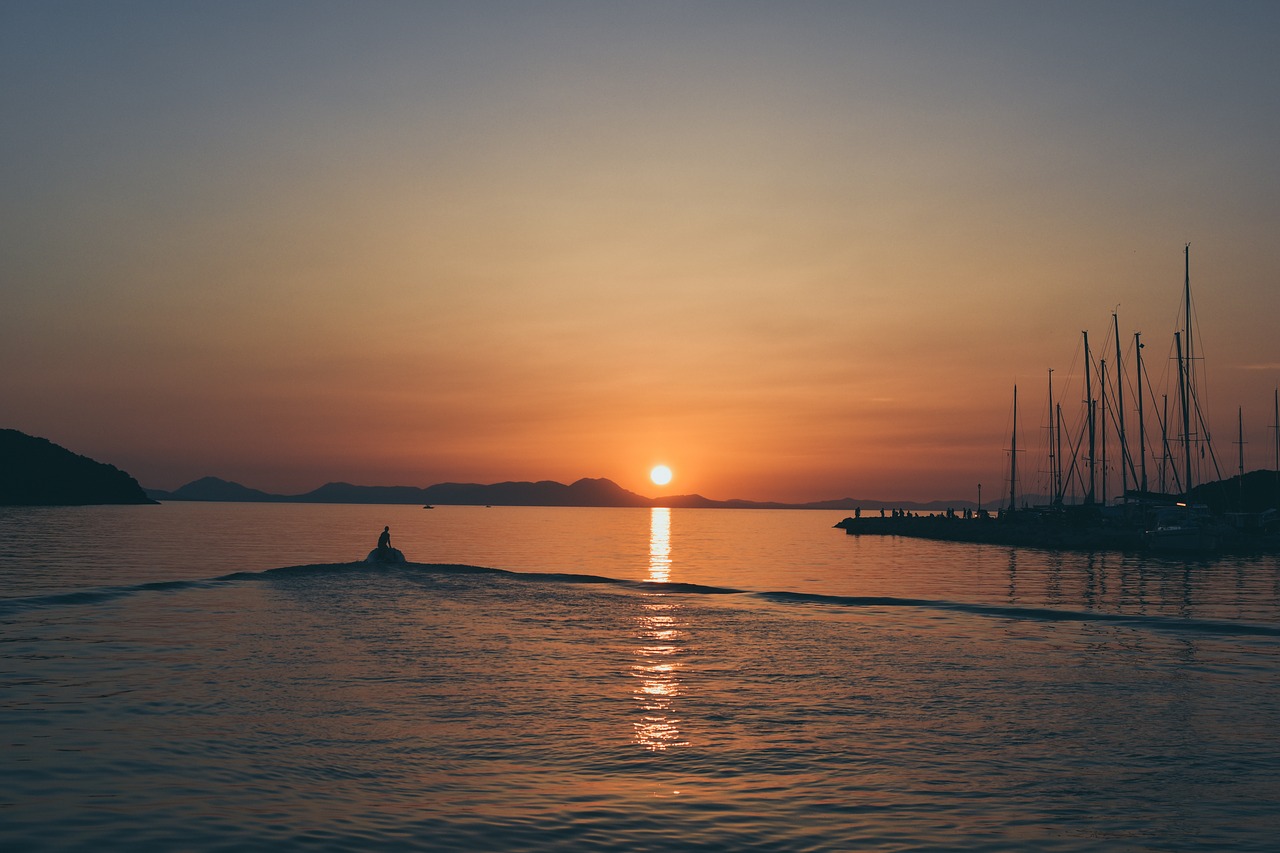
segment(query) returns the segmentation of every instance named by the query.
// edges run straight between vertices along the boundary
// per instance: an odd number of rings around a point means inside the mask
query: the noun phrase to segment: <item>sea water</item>
[[[0,846],[7,850],[1273,850],[1280,825],[1280,567],[1276,558],[1182,561],[1121,554],[1071,554],[844,534],[831,528],[840,514],[800,511],[173,504],[147,507],[0,509]],[[386,524],[411,566],[357,566]]]

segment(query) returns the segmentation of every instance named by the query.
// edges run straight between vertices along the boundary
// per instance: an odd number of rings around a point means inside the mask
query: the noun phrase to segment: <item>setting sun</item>
[[[665,465],[658,465],[651,470],[650,477],[653,483],[660,486],[664,486],[671,482],[673,477],[673,473],[671,469]]]

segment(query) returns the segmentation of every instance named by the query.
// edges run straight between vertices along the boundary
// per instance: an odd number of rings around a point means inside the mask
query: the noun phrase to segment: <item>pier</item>
[[[1277,528],[1277,513],[1274,509],[1263,513],[1235,513],[1215,517],[1207,535],[1194,540],[1178,540],[1157,535],[1160,529],[1153,507],[1140,508],[1130,505],[1127,513],[1102,513],[1097,508],[1079,507],[1043,511],[1031,509],[992,515],[899,515],[895,517],[847,517],[833,526],[851,535],[897,536],[955,542],[1053,550],[1220,554],[1280,554],[1280,532]]]

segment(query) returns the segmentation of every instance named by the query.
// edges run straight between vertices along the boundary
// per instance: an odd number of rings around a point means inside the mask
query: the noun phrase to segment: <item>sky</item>
[[[272,492],[300,493],[330,481],[390,485],[607,477],[636,492],[766,500],[969,498],[1006,491],[1016,384],[1022,490],[1033,491],[1048,419],[1048,370],[1067,413],[1083,409],[1082,330],[1115,376],[1114,311],[1126,372],[1134,369],[1133,333],[1141,332],[1151,384],[1169,375],[1189,243],[1200,398],[1225,475],[1236,472],[1241,410],[1247,470],[1273,466],[1273,396],[1280,381],[1280,168],[1279,3],[1247,2],[51,2],[4,1],[0,21],[0,425],[44,437],[168,490],[208,474]],[[661,462],[675,471],[671,485],[657,488],[646,473]]]

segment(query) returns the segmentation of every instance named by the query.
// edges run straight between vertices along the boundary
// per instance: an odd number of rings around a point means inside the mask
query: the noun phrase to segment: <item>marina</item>
[[[1245,471],[1243,409],[1237,411],[1238,468],[1235,476],[1225,477],[1202,405],[1202,371],[1194,337],[1189,244],[1184,247],[1184,283],[1181,309],[1182,328],[1172,334],[1177,383],[1161,395],[1163,406],[1153,407],[1155,396],[1143,361],[1141,335],[1134,333],[1131,376],[1124,368],[1118,315],[1112,314],[1114,348],[1095,359],[1086,330],[1082,334],[1084,403],[1070,428],[1061,401],[1055,401],[1052,368],[1048,372],[1048,402],[1040,486],[1048,493],[1031,500],[1021,489],[1019,457],[1018,390],[1015,385],[1007,471],[1007,499],[991,513],[978,504],[975,510],[925,515],[898,512],[886,517],[849,517],[835,525],[851,535],[883,535],[1052,549],[1146,551],[1182,553],[1280,553],[1280,388],[1273,394],[1273,470]],[[1133,381],[1130,413],[1125,403],[1130,377]],[[1127,429],[1126,414],[1136,415],[1136,430]],[[1117,474],[1121,485],[1117,495],[1111,496]],[[1177,407],[1171,416],[1168,406],[1171,395]],[[1157,437],[1148,437],[1149,423]]]

